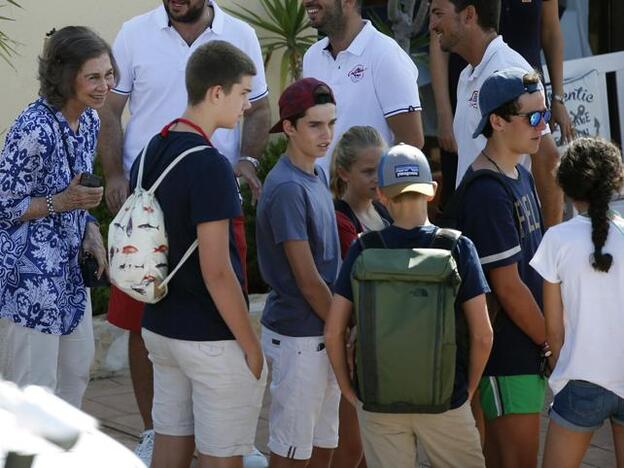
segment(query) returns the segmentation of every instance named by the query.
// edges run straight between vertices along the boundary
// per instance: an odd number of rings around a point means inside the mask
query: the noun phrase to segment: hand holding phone
[[[86,187],[103,187],[103,182],[102,178],[96,175],[87,172],[81,173],[79,184]]]

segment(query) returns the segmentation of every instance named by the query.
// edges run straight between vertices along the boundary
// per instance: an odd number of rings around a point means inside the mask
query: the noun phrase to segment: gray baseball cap
[[[428,162],[421,150],[413,146],[401,143],[392,147],[382,154],[378,168],[378,186],[387,197],[393,198],[403,193],[410,192],[414,192],[430,196],[434,196],[434,190],[431,170]]]

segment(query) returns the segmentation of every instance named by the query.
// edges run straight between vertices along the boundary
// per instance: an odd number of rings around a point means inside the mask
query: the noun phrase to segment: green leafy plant
[[[19,44],[18,42],[10,38],[5,32],[0,29],[0,57],[9,65],[14,68],[11,62],[11,57],[17,54],[16,48]],[[5,0],[5,4],[0,4],[0,8],[6,7],[10,5],[20,8],[23,8],[14,0]],[[0,15],[0,21],[14,21],[14,19],[6,16]]]
[[[301,78],[301,67],[303,55],[310,45],[317,40],[316,34],[305,35],[304,32],[308,25],[304,6],[300,0],[258,0],[266,15],[266,19],[241,4],[235,3],[240,11],[224,8],[227,11],[257,28],[267,31],[270,35],[261,38],[260,42],[264,55],[264,62],[266,67],[275,52],[283,50],[280,66],[280,89],[284,89],[289,79],[294,80]]]

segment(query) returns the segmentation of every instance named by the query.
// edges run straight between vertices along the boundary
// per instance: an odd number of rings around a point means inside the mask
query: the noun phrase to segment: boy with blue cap
[[[550,351],[547,343],[542,308],[542,281],[540,275],[528,265],[542,239],[543,225],[532,176],[519,162],[523,154],[534,154],[539,146],[542,132],[550,119],[550,111],[546,108],[543,88],[537,73],[528,73],[522,69],[510,68],[496,72],[485,80],[478,95],[482,118],[473,134],[473,139],[482,134],[488,139],[485,147],[469,168],[458,191],[462,195],[457,218],[459,229],[474,242],[492,291],[488,302],[494,330],[494,346],[479,387],[480,399],[485,418],[485,453],[488,466],[536,466],[539,441],[539,414],[543,406],[545,391],[544,366]]]
[[[354,242],[349,249],[336,282],[335,293],[326,323],[325,338],[328,355],[343,395],[357,410],[367,465],[371,468],[413,468],[416,464],[416,445],[421,443],[433,467],[485,467],[479,438],[470,406],[470,400],[475,392],[489,354],[492,342],[492,331],[486,309],[485,294],[489,289],[481,268],[475,247],[467,237],[460,236],[452,251],[461,280],[454,302],[455,323],[464,320],[467,325],[470,352],[458,344],[455,356],[455,370],[449,409],[435,413],[428,411],[381,412],[364,409],[361,400],[366,400],[363,395],[357,394],[349,375],[345,347],[345,331],[352,318],[355,297],[351,282],[353,266],[362,252],[362,242]],[[378,169],[378,195],[394,220],[393,224],[379,232],[384,249],[405,249],[430,248],[438,234],[438,227],[429,222],[427,214],[428,202],[434,198],[437,185],[432,179],[430,167],[425,156],[418,148],[403,143],[391,148],[382,155]],[[455,331],[457,344],[461,338],[459,326]],[[405,359],[416,359],[406,353]]]

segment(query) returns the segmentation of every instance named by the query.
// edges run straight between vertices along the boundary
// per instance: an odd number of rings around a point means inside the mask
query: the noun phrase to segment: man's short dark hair
[[[518,98],[503,104],[491,112],[491,114],[495,114],[508,121],[510,120],[510,116],[516,114],[519,110]],[[540,80],[540,74],[536,71],[528,73],[523,77],[523,84],[525,85],[537,84]],[[482,133],[486,138],[490,138],[494,132],[488,118],[488,121],[483,129]]]
[[[208,89],[214,86],[222,86],[225,92],[229,93],[234,85],[241,82],[243,76],[255,76],[257,72],[253,61],[241,50],[227,42],[215,40],[198,47],[189,59],[186,69],[186,86],[188,97],[188,104],[197,105],[204,99]]]
[[[457,13],[462,11],[469,6],[473,6],[474,7],[478,17],[478,23],[481,28],[485,30],[494,30],[498,33],[501,7],[501,0],[449,0],[454,6]]]
[[[42,54],[38,59],[38,67],[39,95],[44,98],[57,109],[62,109],[69,98],[73,97],[75,92],[74,86],[77,75],[81,68],[88,60],[97,58],[104,54],[109,56],[113,69],[116,83],[119,77],[119,72],[109,45],[92,30],[82,26],[68,26],[56,31],[52,32],[46,40]]]

